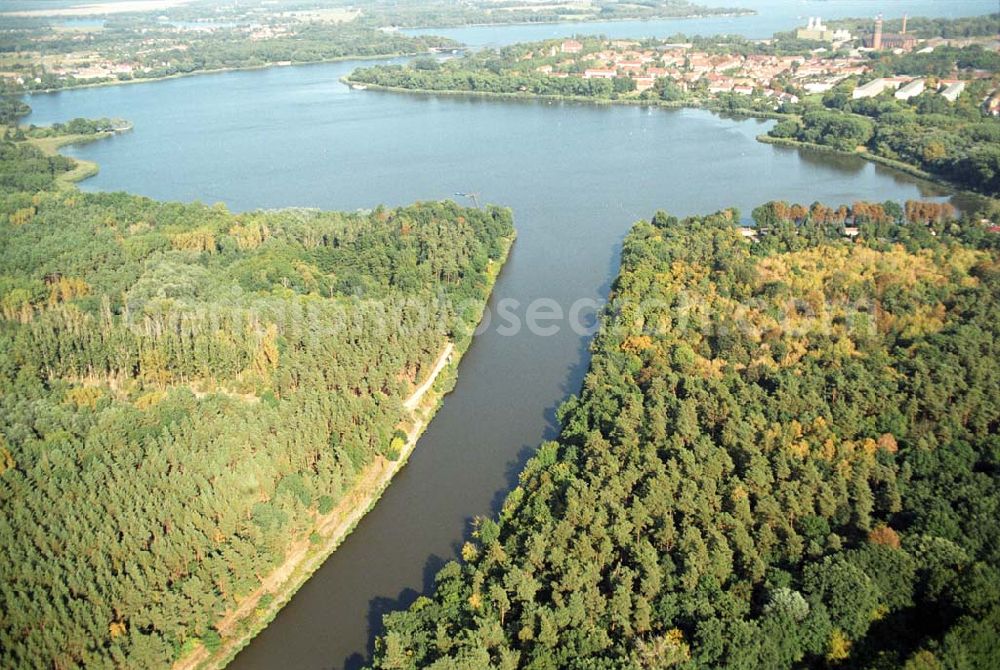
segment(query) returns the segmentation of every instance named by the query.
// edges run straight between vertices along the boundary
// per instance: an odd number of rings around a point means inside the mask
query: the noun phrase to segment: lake
[[[68,151],[100,164],[101,173],[81,185],[86,190],[124,190],[164,199],[222,201],[235,210],[297,206],[349,209],[453,197],[458,192],[477,192],[482,200],[513,206],[519,237],[491,298],[491,310],[502,301],[522,317],[529,302],[546,297],[566,309],[578,300],[603,301],[617,270],[621,241],[633,222],[661,208],[683,216],[737,205],[745,214],[768,199],[830,203],[943,196],[944,191],[858,159],[779,148],[754,141],[772,122],[723,118],[704,111],[412,96],[352,90],[337,81],[360,63],[345,63],[204,75],[149,84],[87,89],[32,96],[29,122],[42,124],[80,116],[129,118],[135,131]],[[373,510],[262,634],[237,656],[231,667],[242,669],[358,667],[385,611],[410,604],[444,562],[455,557],[474,516],[493,512],[538,443],[555,435],[554,408],[578,388],[589,362],[589,335],[565,326],[547,337],[523,328],[512,336],[492,326],[476,339],[461,363],[458,382],[402,471]]]

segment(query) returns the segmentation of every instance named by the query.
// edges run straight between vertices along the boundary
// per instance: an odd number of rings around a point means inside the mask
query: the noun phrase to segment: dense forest
[[[773,137],[818,144],[848,151],[863,147],[874,155],[912,165],[964,187],[994,196],[1000,194],[1000,119],[989,114],[982,103],[995,86],[989,79],[969,81],[965,92],[954,102],[950,102],[931,88],[908,100],[898,100],[891,89],[874,98],[852,99],[852,93],[859,81],[847,80],[823,96],[821,104],[809,102],[786,109],[799,115],[779,123],[768,133]],[[927,54],[881,55],[872,76],[908,75],[913,77],[944,78],[958,71],[984,70],[994,73],[1000,72],[1000,54],[973,46],[964,48],[940,47]]]
[[[0,197],[19,192],[32,192],[50,189],[54,187],[59,176],[71,171],[75,164],[73,160],[61,155],[49,156],[36,147],[22,141],[12,141],[6,137],[0,140]],[[31,207],[22,207],[13,211],[12,217],[23,217]]]
[[[13,97],[4,96],[0,98],[0,125],[7,126],[16,124],[19,118],[26,115],[30,112],[30,107],[25,103],[18,99]]]
[[[624,242],[621,265],[581,391],[560,408],[561,435],[539,447],[495,518],[479,519],[461,557],[438,572],[432,594],[385,618],[386,632],[376,643],[375,668],[861,668],[996,668],[1000,661],[1000,237],[976,220],[955,221],[949,206],[915,202],[826,207],[770,203],[754,211],[757,241],[741,235],[734,210],[680,220],[662,213],[637,224]]]
[[[402,402],[425,377],[447,341],[466,344],[512,235],[511,213],[503,208],[467,209],[446,201],[355,214],[294,210],[233,214],[220,205],[160,203],[139,196],[47,190],[72,160],[41,157],[27,141],[0,144],[0,580],[0,667],[164,667],[201,642],[210,648],[220,642],[213,624],[282,559],[290,543],[307,537],[317,515],[331,511],[369,462],[398,458],[397,430],[411,418]]]

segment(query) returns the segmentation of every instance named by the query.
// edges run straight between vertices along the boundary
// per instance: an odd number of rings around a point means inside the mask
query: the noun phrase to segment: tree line
[[[769,133],[772,137],[786,138],[852,152],[861,147],[873,154],[912,165],[963,187],[991,195],[1000,194],[1000,120],[989,114],[982,103],[992,89],[988,80],[967,80],[965,90],[955,102],[949,102],[935,89],[937,80],[958,70],[985,69],[995,72],[1000,71],[1000,57],[977,46],[963,48],[939,47],[929,54],[892,55],[881,57],[874,74],[878,76],[906,75],[929,78],[927,91],[906,101],[895,99],[893,88],[873,98],[853,99],[852,93],[859,82],[851,80],[844,82],[823,96],[821,105],[810,101],[783,109],[799,116],[779,122]]]

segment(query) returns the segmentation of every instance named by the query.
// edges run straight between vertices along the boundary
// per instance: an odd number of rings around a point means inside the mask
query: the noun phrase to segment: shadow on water
[[[462,545],[471,535],[475,521],[475,517],[467,517],[465,521],[466,531],[460,540],[452,543],[451,557],[447,558],[434,554],[427,557],[422,573],[422,586],[420,592],[412,588],[403,589],[397,596],[377,596],[369,602],[367,621],[369,634],[365,652],[366,656],[356,652],[347,657],[343,663],[344,670],[360,670],[370,663],[374,653],[375,641],[384,631],[383,617],[387,614],[407,609],[422,595],[432,593],[438,572],[451,560],[455,560],[460,554]],[[518,484],[520,475],[528,461],[537,452],[537,445],[524,445],[518,452],[515,458],[508,462],[505,468],[504,486],[495,493],[490,504],[490,515],[495,517],[499,512],[507,496]],[[553,439],[557,434],[555,423],[555,407],[546,411],[547,421],[551,417],[552,426],[545,439]]]
[[[370,662],[374,652],[375,641],[384,631],[383,617],[388,613],[404,610],[410,607],[420,595],[432,593],[436,576],[446,563],[460,555],[462,545],[471,535],[475,521],[475,517],[467,517],[464,523],[466,530],[461,539],[451,545],[451,557],[447,558],[434,554],[427,557],[422,573],[422,586],[419,592],[412,588],[403,589],[397,596],[379,596],[370,600],[367,617],[368,629],[369,633],[365,651],[367,658],[360,653],[356,652],[347,657],[343,663],[344,670],[361,670]],[[537,445],[523,445],[514,459],[508,462],[505,468],[504,486],[495,493],[490,504],[490,516],[496,516],[510,491],[518,485],[520,475],[528,461],[536,453]],[[546,419],[553,425],[547,431],[546,439],[553,439],[557,434],[555,423],[555,406],[546,412]]]
[[[383,617],[387,614],[408,609],[421,595],[432,593],[436,576],[449,560],[453,560],[461,554],[461,546],[471,535],[475,526],[475,516],[465,518],[465,531],[460,539],[452,543],[450,559],[433,553],[427,557],[422,573],[422,591],[407,587],[394,596],[378,596],[370,600],[367,615],[368,637],[364,654],[356,651],[344,659],[342,667],[346,670],[362,670],[370,663],[374,653],[376,639],[385,632]],[[557,439],[560,429],[557,414],[559,408],[569,396],[579,392],[586,374],[590,367],[592,335],[578,337],[577,354],[560,387],[563,396],[558,402],[545,408],[542,441]],[[529,460],[537,453],[538,444],[524,444],[518,451],[515,457],[504,466],[504,485],[493,494],[489,507],[489,515],[494,518],[498,515],[509,493],[519,484],[520,476]],[[619,269],[622,242],[616,242],[606,276],[599,288],[599,294],[606,296]],[[596,330],[596,325],[604,308],[603,303],[594,312],[581,317],[581,325],[591,330]],[[496,298],[494,293],[489,302],[491,308]],[[500,273],[507,272],[509,266],[505,266]]]
[[[832,168],[846,175],[857,175],[864,171],[870,163],[859,156],[855,156],[803,146],[792,147],[780,145],[771,145],[776,153],[784,154],[793,159],[797,158],[803,163],[811,166]]]
[[[959,209],[968,211],[976,209],[978,202],[972,194],[955,193],[953,189],[923,178],[918,177],[866,159],[862,157],[807,147],[790,147],[779,145],[772,145],[776,152],[796,156],[802,163],[820,168],[831,167],[844,174],[854,176],[861,175],[866,169],[872,169],[878,176],[890,179],[899,186],[914,186],[918,189],[920,197],[941,199],[950,198]]]
[[[383,596],[375,597],[370,601],[367,620],[370,633],[366,646],[366,652],[367,658],[358,652],[353,653],[344,660],[343,665],[344,670],[361,670],[370,662],[374,652],[375,639],[384,632],[383,617],[389,613],[406,609],[422,594],[412,588],[405,588],[395,597]],[[435,577],[449,560],[437,555],[431,555],[426,560],[422,574],[422,593],[429,593],[433,586]]]
[[[490,505],[490,516],[498,516],[508,494],[518,485],[520,475],[529,460],[537,452],[537,445],[524,445],[518,452],[516,457],[508,463],[505,469],[505,485],[493,495]],[[470,527],[474,520],[471,516],[468,520]]]

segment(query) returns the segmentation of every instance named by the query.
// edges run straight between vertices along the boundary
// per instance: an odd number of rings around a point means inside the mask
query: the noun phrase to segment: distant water
[[[234,27],[241,24],[237,22],[217,21],[193,21],[171,20],[162,20],[157,22],[164,26],[192,30],[210,30],[228,28]]]
[[[0,12],[17,11],[49,10],[66,8],[84,4],[95,4],[89,0],[3,0],[0,4]]]
[[[106,23],[106,19],[84,18],[78,18],[76,19],[64,19],[53,21],[58,26],[68,28],[87,29],[100,28],[104,27]]]
[[[679,33],[690,35],[736,34],[751,38],[767,38],[780,31],[786,31],[805,24],[810,16],[819,16],[825,19],[872,17],[881,12],[886,18],[898,18],[905,14],[912,16],[945,17],[978,16],[1000,11],[1000,3],[994,0],[696,0],[694,4],[756,10],[758,14],[751,16],[717,17],[644,21],[624,21],[468,27],[448,29],[435,28],[403,31],[409,34],[432,34],[446,36],[476,48],[501,46],[518,42],[568,37],[578,34],[601,34],[614,38],[629,38],[666,37]]]
[[[453,197],[456,192],[478,192],[483,200],[513,206],[519,237],[490,302],[516,301],[513,311],[523,319],[528,302],[549,297],[566,312],[579,299],[602,302],[617,271],[621,240],[633,222],[662,208],[679,215],[708,212],[735,205],[745,214],[768,199],[829,203],[945,196],[945,191],[855,158],[780,148],[754,141],[772,122],[722,118],[709,112],[402,95],[349,89],[337,80],[364,61],[207,75],[159,82],[36,95],[29,100],[35,111],[26,121],[43,124],[79,116],[127,118],[136,124],[133,132],[69,150],[72,154],[100,163],[101,173],[81,185],[86,190],[125,190],[164,199],[220,201],[237,210],[294,206],[352,209]],[[589,338],[563,326],[556,335],[540,336],[522,328],[514,337],[489,329],[475,340],[460,367],[459,381],[404,468],[375,508],[264,632],[234,659],[237,669],[322,669],[358,666],[385,611],[409,605],[445,561],[454,558],[474,515],[490,513],[514,483],[524,461],[542,440],[555,436],[554,408],[578,388],[589,362]],[[802,14],[815,13],[815,5],[873,5],[832,1],[803,3]]]

